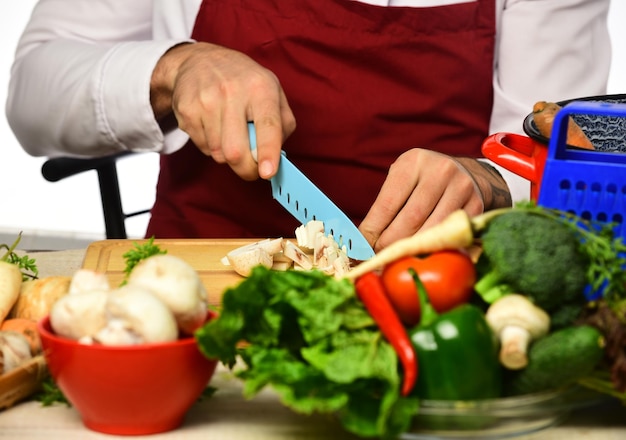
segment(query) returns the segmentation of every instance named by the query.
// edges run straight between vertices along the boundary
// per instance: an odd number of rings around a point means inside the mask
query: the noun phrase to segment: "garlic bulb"
[[[11,331],[0,331],[0,374],[3,374],[12,370],[18,367],[23,363],[32,357],[29,343],[25,336],[17,332]]]

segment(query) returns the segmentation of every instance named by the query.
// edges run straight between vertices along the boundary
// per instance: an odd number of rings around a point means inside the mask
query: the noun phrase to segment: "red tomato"
[[[448,250],[433,253],[423,258],[413,257],[406,257],[398,260],[386,266],[382,274],[382,280],[388,296],[396,311],[405,325],[411,327],[417,324],[420,318],[420,310],[419,299],[415,283],[408,269],[413,268],[419,276],[425,287],[431,303],[437,312],[442,313],[453,308],[458,305],[468,302],[473,292],[473,287],[476,281],[476,273],[474,265],[468,254],[460,251]]]

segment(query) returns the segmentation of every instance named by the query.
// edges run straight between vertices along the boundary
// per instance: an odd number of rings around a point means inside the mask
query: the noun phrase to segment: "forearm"
[[[170,115],[172,111],[172,93],[177,73],[178,66],[182,63],[186,55],[186,48],[184,43],[170,48],[158,61],[153,71],[150,82],[150,102],[156,119],[160,120]]]
[[[500,173],[492,166],[488,163],[471,158],[457,158],[457,160],[473,178],[483,198],[485,210],[489,210],[499,208],[512,206],[512,200],[510,191],[506,182]]]

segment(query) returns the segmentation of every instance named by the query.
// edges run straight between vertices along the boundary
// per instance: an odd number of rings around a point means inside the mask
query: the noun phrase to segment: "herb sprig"
[[[168,252],[160,248],[159,245],[154,244],[154,235],[149,240],[142,244],[135,242],[134,247],[123,254],[126,264],[124,271],[125,277],[122,285],[126,283],[130,274],[136,265],[141,261],[151,256],[161,254],[165,254]]]
[[[22,232],[20,232],[14,242],[10,246],[6,244],[0,244],[0,250],[4,249],[6,251],[0,258],[0,260],[8,263],[17,265],[20,269],[22,274],[22,281],[25,281],[33,279],[37,279],[39,274],[35,259],[31,258],[27,255],[20,256],[15,251],[22,237]]]
[[[72,406],[60,389],[51,377],[47,376],[43,381],[41,385],[41,390],[34,396],[34,400],[41,402],[42,406],[51,406],[57,403],[67,405],[65,406],[71,407]]]

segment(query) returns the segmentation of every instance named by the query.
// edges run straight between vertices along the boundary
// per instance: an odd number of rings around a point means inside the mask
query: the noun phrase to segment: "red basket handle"
[[[536,201],[538,197],[540,186],[548,150],[547,146],[526,136],[510,133],[499,132],[489,136],[483,143],[482,150],[484,156],[499,165],[531,182],[531,199]]]

